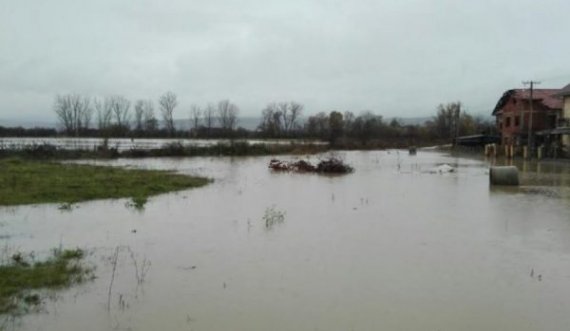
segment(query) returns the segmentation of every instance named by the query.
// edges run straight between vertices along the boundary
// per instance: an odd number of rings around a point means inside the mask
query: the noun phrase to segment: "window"
[[[510,117],[506,117],[505,122],[505,127],[510,127],[511,118]]]
[[[515,117],[514,126],[517,127],[520,125],[520,117],[516,116],[518,117]]]

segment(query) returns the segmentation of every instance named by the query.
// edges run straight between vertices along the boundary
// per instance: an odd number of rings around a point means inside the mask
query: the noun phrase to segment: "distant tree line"
[[[174,112],[178,105],[177,95],[172,92],[167,92],[160,96],[157,103],[162,122],[155,115],[155,106],[153,100],[147,99],[139,99],[134,102],[134,107],[131,107],[131,101],[120,95],[116,95],[99,98],[93,98],[76,94],[57,95],[55,99],[54,108],[60,126],[65,134],[69,136],[135,137],[182,137],[188,135],[188,131],[178,129],[175,124]],[[231,137],[236,129],[240,109],[233,103],[228,100],[220,100],[217,105],[208,104],[203,110],[194,104],[191,108],[191,121],[194,126],[190,133],[194,136],[209,137],[217,136]]]
[[[461,103],[455,102],[439,105],[434,116],[423,124],[404,124],[396,118],[386,122],[383,117],[368,111],[361,112],[357,115],[350,111],[338,111],[322,112],[303,118],[304,105],[294,101],[270,102],[261,111],[260,122],[256,130],[251,131],[238,127],[239,107],[229,100],[222,100],[216,103],[209,103],[202,107],[195,104],[190,106],[186,129],[177,128],[174,113],[178,106],[177,96],[172,92],[166,92],[158,98],[157,103],[160,119],[155,116],[155,103],[149,99],[138,99],[131,108],[131,101],[121,95],[93,98],[76,94],[59,95],[55,97],[54,108],[62,134],[69,136],[113,137],[182,137],[205,138],[305,138],[325,140],[339,147],[375,147],[409,145],[437,142],[452,142],[453,137],[481,133],[494,134],[495,127],[493,123],[480,117],[474,117],[461,109]],[[0,136],[56,136],[57,130],[39,128],[29,129],[0,127]]]
[[[384,121],[383,117],[375,114],[370,111],[364,111],[357,115],[350,111],[341,112],[337,111],[321,112],[308,117],[304,124],[300,124],[298,119],[304,106],[294,102],[288,103],[270,103],[262,112],[262,117],[257,134],[263,137],[274,138],[300,137],[327,140],[333,145],[351,147],[377,147],[387,145],[412,145],[424,142],[451,142],[455,137],[480,133],[491,134],[496,130],[493,123],[480,117],[475,117],[465,112],[460,112],[461,104],[457,102],[439,105],[435,116],[423,124],[409,125],[403,124],[397,119],[393,119],[388,122]],[[291,113],[290,109],[296,109]],[[289,124],[286,124],[289,117]]]
[[[269,103],[262,111],[261,123],[259,124],[258,129],[264,137],[271,138],[279,138],[303,135],[303,128],[299,122],[303,109],[303,104],[292,101],[290,102],[278,102]]]
[[[13,127],[8,127],[0,126],[0,137],[52,137],[57,135],[57,130],[53,128],[47,128],[37,127],[33,128]]]

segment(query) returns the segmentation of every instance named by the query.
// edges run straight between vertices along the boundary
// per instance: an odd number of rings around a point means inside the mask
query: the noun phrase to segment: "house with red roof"
[[[497,130],[501,135],[501,144],[508,145],[520,146],[528,144],[529,126],[533,143],[536,146],[543,144],[548,135],[536,135],[536,133],[554,129],[558,126],[559,119],[562,118],[563,99],[558,95],[563,89],[534,89],[531,100],[530,90],[524,89],[512,89],[505,92],[498,101],[492,113],[496,118],[496,124]],[[570,86],[568,92],[568,96],[570,97]],[[531,103],[532,105],[532,118],[531,115]]]
[[[566,156],[570,157],[570,84],[568,84],[559,91],[556,95],[562,100],[562,111],[561,116],[558,118],[557,127],[551,132],[555,135],[559,135],[562,146],[563,151],[566,155]]]

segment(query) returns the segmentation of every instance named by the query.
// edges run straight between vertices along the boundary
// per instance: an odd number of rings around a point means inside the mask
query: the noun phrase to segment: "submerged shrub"
[[[337,158],[330,158],[325,160],[321,160],[316,167],[316,171],[322,173],[349,173],[353,171],[353,168],[342,160]]]
[[[275,209],[275,205],[266,209],[263,218],[262,218],[264,222],[267,229],[270,229],[277,224],[280,224],[284,222],[285,218],[285,213],[284,211],[280,211]]]

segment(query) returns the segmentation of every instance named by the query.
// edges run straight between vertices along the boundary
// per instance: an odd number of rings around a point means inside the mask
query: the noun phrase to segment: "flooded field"
[[[408,330],[565,330],[570,321],[570,165],[550,162],[517,164],[521,172],[521,188],[489,188],[488,160],[454,157],[442,153],[421,151],[415,156],[395,151],[338,153],[356,169],[354,173],[338,177],[312,174],[272,173],[267,168],[270,157],[232,158],[174,158],[97,161],[101,164],[156,169],[174,169],[182,173],[207,176],[216,180],[207,187],[152,197],[142,212],[126,206],[127,199],[86,202],[64,212],[54,204],[0,208],[0,241],[4,255],[16,250],[46,254],[54,247],[83,248],[89,252],[87,262],[95,267],[96,280],[58,293],[43,304],[42,311],[17,318],[0,317],[5,330]],[[436,167],[448,163],[455,171],[441,174]]]
[[[70,150],[93,150],[104,144],[105,140],[102,138],[71,138],[67,137],[55,138],[34,138],[16,137],[12,138],[8,137],[0,137],[0,150],[5,149],[9,149],[20,150],[29,147],[47,144],[63,149]],[[117,149],[119,151],[134,149],[144,150],[162,148],[170,144],[180,144],[186,146],[194,146],[203,147],[212,146],[221,143],[229,143],[228,139],[176,139],[136,138],[109,138],[107,142],[108,147]],[[246,141],[252,144],[288,144],[292,143],[299,144],[315,144],[320,145],[325,143],[311,140],[295,139],[272,139],[263,140],[247,139],[239,139],[233,141]]]

